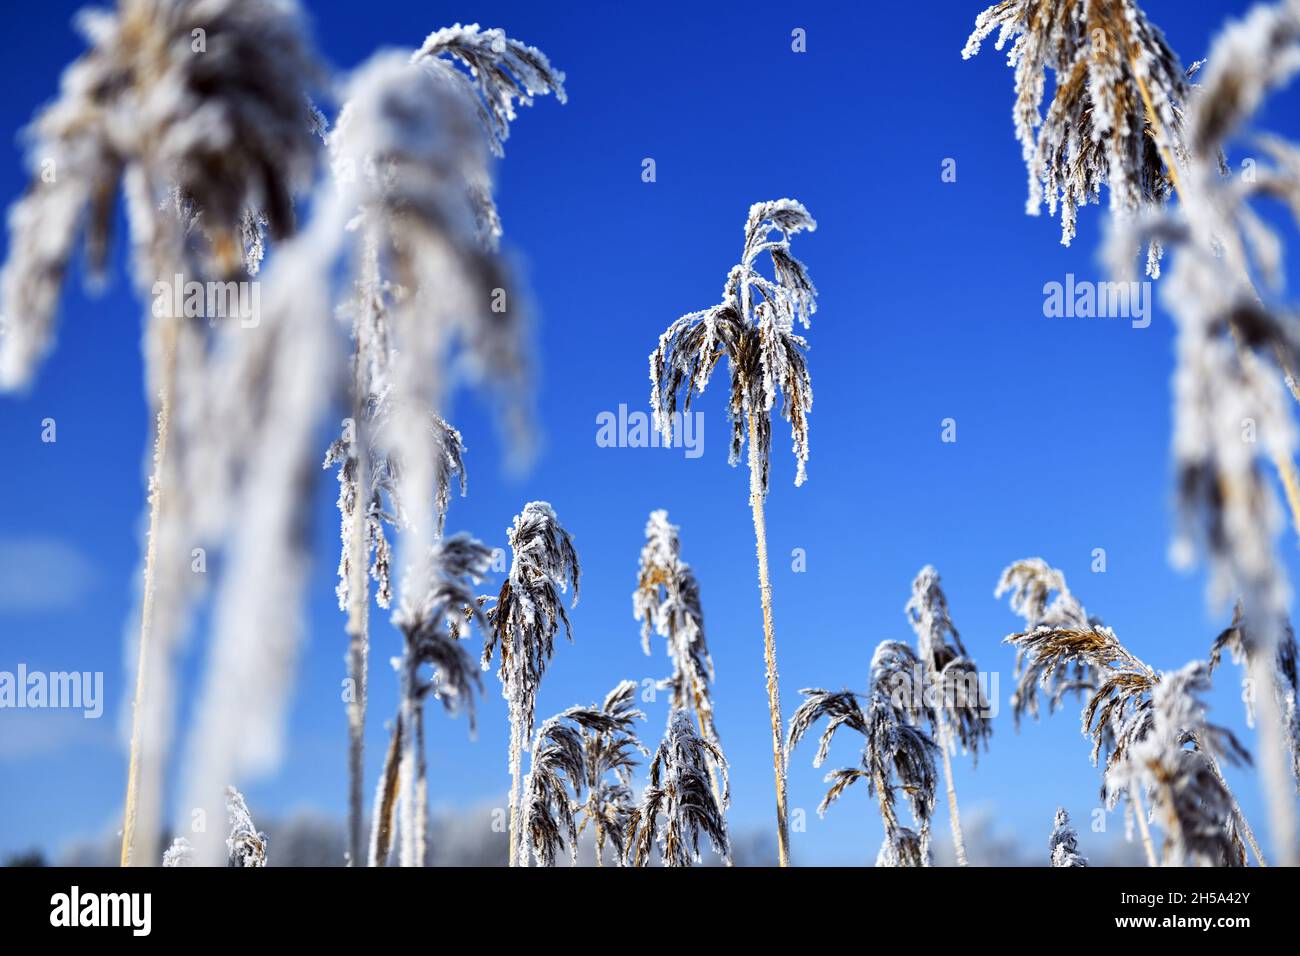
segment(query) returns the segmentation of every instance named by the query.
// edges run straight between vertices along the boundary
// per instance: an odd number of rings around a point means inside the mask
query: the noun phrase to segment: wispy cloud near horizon
[[[93,562],[72,544],[57,538],[38,535],[0,537],[0,613],[40,613],[71,609],[81,604],[95,587],[99,574]]]

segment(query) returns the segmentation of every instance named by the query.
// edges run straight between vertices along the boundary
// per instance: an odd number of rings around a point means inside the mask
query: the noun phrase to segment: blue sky
[[[680,450],[597,447],[597,414],[648,403],[647,355],[669,321],[716,302],[751,202],[788,196],[804,201],[820,227],[794,243],[822,293],[809,337],[815,398],[808,484],[795,489],[787,426],[777,423],[768,522],[783,703],[788,718],[804,686],[865,688],[872,649],[883,639],[912,639],[902,611],[914,575],[927,562],[939,567],[958,629],[982,670],[1000,672],[1003,704],[1012,684],[1013,653],[999,641],[1018,621],[991,593],[1003,565],[1036,554],[1064,570],[1077,596],[1153,667],[1170,669],[1204,653],[1228,614],[1205,606],[1202,577],[1169,568],[1171,320],[1160,310],[1146,330],[1118,320],[1044,318],[1043,283],[1095,276],[1103,210],[1086,209],[1073,247],[1061,247],[1057,221],[1024,216],[1025,176],[1011,126],[1012,74],[992,46],[969,63],[959,53],[982,2],[932,2],[917,23],[895,10],[886,24],[869,4],[655,4],[309,3],[318,48],[341,71],[383,46],[414,47],[436,26],[475,20],[542,48],[568,76],[569,104],[543,99],[518,118],[498,172],[506,244],[528,279],[536,311],[543,452],[527,475],[510,475],[490,419],[473,395],[459,396],[450,412],[469,444],[470,495],[453,503],[448,525],[503,547],[505,527],[526,500],[549,499],[574,536],[586,570],[571,645],[560,646],[540,692],[539,716],[599,698],[619,680],[663,676],[663,648],[644,658],[629,603],[646,514],[667,507],[701,583],[716,677],[717,722],[733,771],[733,828],[770,830],[774,798],[747,474],[726,464],[727,428],[720,380],[705,397],[704,455],[689,460]],[[0,558],[0,668],[105,671],[107,716],[97,722],[60,712],[0,711],[0,853],[106,835],[117,829],[126,767],[118,720],[130,691],[122,645],[136,582],[148,433],[139,344],[143,307],[132,295],[119,251],[113,284],[99,297],[70,282],[62,305],[59,345],[30,394],[0,398],[0,443],[6,451]],[[246,787],[255,814],[278,815],[307,807],[341,815],[346,802],[343,620],[332,599],[338,539],[333,473],[321,471],[317,496],[309,628],[281,771]],[[977,769],[959,759],[956,786],[964,809],[989,813],[1001,833],[1044,847],[1058,804],[1079,821],[1084,853],[1123,833],[1117,816],[1103,835],[1086,829],[1099,784],[1073,711],[1016,731],[1005,705]],[[56,89],[60,71],[82,48],[68,24],[77,3],[51,0],[24,13],[24,28],[0,34],[9,73],[0,112],[0,198],[9,203],[25,185],[16,132]],[[495,678],[486,675],[477,741],[462,721],[433,716],[427,731],[434,807],[505,803],[507,722]],[[866,793],[850,793],[821,821],[814,813],[824,787],[806,743],[790,763],[790,802],[808,821],[792,838],[796,863],[872,862],[881,826]],[[1150,0],[1143,6],[1187,62],[1203,56],[1219,23],[1249,4]],[[375,615],[368,779],[374,781],[396,695],[385,664],[398,639]],[[1230,666],[1212,696],[1213,715],[1249,739]],[[1253,772],[1233,770],[1229,778],[1256,830],[1268,829]],[[1297,97],[1275,98],[1266,123],[1295,137]],[[188,695],[206,649],[202,626],[191,638],[184,670]],[[648,706],[647,741],[657,738],[667,715],[664,698]],[[858,752],[846,737],[831,760],[853,763]],[[41,420],[57,420],[58,442],[41,443]],[[792,29],[807,30],[807,53],[791,52]],[[942,419],[956,419],[957,442],[940,442]],[[1093,548],[1106,549],[1107,572],[1090,572]],[[940,180],[944,159],[956,160],[957,182]],[[657,181],[641,181],[643,159],[655,159]],[[807,571],[791,570],[794,548],[806,550]],[[1283,545],[1294,574],[1295,544]]]

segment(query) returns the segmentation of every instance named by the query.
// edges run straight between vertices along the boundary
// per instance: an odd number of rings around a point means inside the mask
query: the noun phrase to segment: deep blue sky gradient
[[[459,396],[450,413],[469,443],[470,495],[453,503],[448,530],[468,530],[496,546],[525,500],[549,499],[574,535],[586,570],[572,645],[561,644],[540,693],[539,716],[600,697],[619,680],[661,677],[668,667],[660,643],[644,658],[629,605],[646,514],[667,507],[703,587],[720,733],[733,769],[733,828],[769,832],[774,798],[747,474],[728,467],[722,380],[705,397],[704,456],[690,461],[678,450],[596,447],[598,413],[647,406],[647,355],[669,321],[716,302],[751,202],[792,195],[816,215],[820,229],[795,241],[822,295],[809,337],[815,398],[809,483],[796,490],[786,424],[777,422],[768,521],[784,711],[788,718],[803,686],[864,688],[875,644],[912,636],[902,612],[913,576],[927,562],[939,567],[961,635],[982,669],[1000,672],[1002,704],[1011,690],[1013,653],[999,642],[1019,621],[991,594],[1002,566],[1035,554],[1064,569],[1077,595],[1151,665],[1170,669],[1202,655],[1228,615],[1205,607],[1202,578],[1169,568],[1171,322],[1162,310],[1144,331],[1119,320],[1043,318],[1043,283],[1095,276],[1104,210],[1086,209],[1074,247],[1058,245],[1059,223],[1024,216],[1025,175],[1011,125],[1012,75],[993,46],[969,63],[959,53],[982,2],[948,0],[880,13],[872,3],[505,3],[311,2],[315,38],[330,64],[349,70],[381,46],[413,48],[436,26],[477,20],[542,48],[568,76],[569,105],[543,98],[516,121],[498,177],[506,244],[528,278],[536,311],[544,449],[528,475],[510,476],[490,417],[474,396]],[[96,298],[70,282],[61,311],[59,346],[28,396],[0,398],[0,447],[5,448],[0,544],[42,539],[76,550],[94,570],[57,607],[27,612],[0,603],[0,669],[103,670],[108,713],[100,722],[55,712],[0,712],[0,855],[38,844],[50,851],[117,830],[126,767],[119,722],[130,688],[122,646],[137,572],[148,434],[140,352],[141,313],[119,251],[112,287]],[[341,816],[346,800],[343,620],[332,598],[338,539],[333,473],[320,472],[309,624],[284,765],[271,779],[245,783],[254,812],[272,816],[310,807]],[[1086,853],[1123,833],[1118,815],[1103,836],[1086,828],[1099,785],[1073,710],[1016,732],[1004,705],[988,755],[955,763],[962,807],[992,814],[998,831],[1044,848],[1057,804],[1070,808]],[[16,199],[25,184],[17,131],[55,91],[61,70],[82,48],[68,24],[77,2],[50,0],[9,14],[0,49],[8,74],[0,111],[0,201]],[[435,807],[505,803],[507,721],[495,678],[487,674],[476,742],[463,721],[431,716],[428,746]],[[792,758],[789,794],[808,822],[792,839],[797,863],[871,863],[880,841],[879,819],[865,792],[851,792],[821,821],[813,812],[824,789],[807,743]],[[1218,25],[1248,3],[1151,0],[1144,6],[1187,62],[1203,56]],[[398,640],[376,612],[367,788],[376,776],[396,695],[385,664]],[[1213,715],[1249,739],[1230,665],[1213,694]],[[1255,828],[1268,829],[1253,771],[1228,771]],[[207,645],[200,626],[185,661],[184,722]],[[1266,119],[1280,132],[1297,135],[1296,96],[1275,99]],[[648,706],[647,741],[657,739],[667,714],[664,698]],[[857,760],[847,737],[832,751],[834,766]],[[58,443],[40,443],[42,418],[58,420]],[[1107,550],[1108,572],[1090,573],[1091,551]],[[954,417],[959,441],[941,443],[940,422]],[[807,29],[807,53],[790,51],[793,28]],[[807,573],[791,572],[792,549],[806,549]],[[641,182],[643,158],[656,160],[657,182]],[[941,162],[956,159],[957,182],[941,182]],[[941,802],[934,830],[948,830]]]

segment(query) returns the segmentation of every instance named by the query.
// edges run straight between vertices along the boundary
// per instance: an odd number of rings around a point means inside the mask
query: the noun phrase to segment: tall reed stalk
[[[947,599],[941,587],[938,572],[927,564],[914,580],[911,597],[904,610],[917,636],[918,657],[929,696],[922,711],[929,722],[941,752],[955,855],[959,867],[968,865],[952,768],[951,753],[958,744],[977,761],[980,746],[986,746],[992,731],[991,702],[985,699],[974,661],[968,656],[949,614]]]
[[[521,846],[520,795],[523,750],[534,729],[537,690],[554,651],[554,639],[562,624],[571,641],[571,629],[562,596],[571,586],[575,606],[579,595],[580,566],[571,536],[561,525],[550,503],[536,501],[527,503],[506,533],[513,556],[509,575],[486,615],[488,625],[481,663],[485,670],[499,654],[498,676],[508,707],[511,731],[508,765],[511,781],[509,800],[509,866],[518,865]]]
[[[689,413],[693,396],[705,388],[719,359],[726,355],[730,374],[729,415],[732,427],[730,464],[739,464],[741,450],[748,440],[749,498],[755,533],[767,693],[771,726],[776,804],[778,856],[781,866],[790,865],[784,753],[781,738],[782,725],[764,507],[769,484],[772,414],[778,393],[782,396],[782,414],[791,425],[798,486],[805,480],[808,455],[808,416],[812,402],[811,382],[804,355],[808,343],[794,331],[796,322],[807,328],[816,306],[816,292],[803,264],[790,253],[790,239],[800,232],[816,230],[816,223],[801,204],[790,198],[751,205],[745,226],[741,261],[728,275],[721,304],[685,315],[663,333],[650,359],[651,401],[655,425],[668,443],[680,415]],[[772,278],[757,270],[763,252],[771,256]],[[685,396],[678,412],[679,392]]]

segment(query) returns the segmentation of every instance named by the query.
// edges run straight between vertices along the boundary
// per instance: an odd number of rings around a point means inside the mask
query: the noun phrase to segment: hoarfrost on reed
[[[878,803],[885,834],[876,866],[930,866],[930,820],[934,809],[936,778],[934,757],[938,747],[918,726],[924,719],[924,687],[917,682],[922,672],[919,659],[905,643],[887,641],[880,644],[873,655],[866,709],[859,702],[859,695],[847,690],[836,692],[819,689],[802,689],[805,699],[790,720],[786,749],[787,756],[820,718],[829,718],[812,765],[819,768],[827,757],[833,736],[842,726],[857,731],[865,738],[859,766],[832,770],[825,778],[831,785],[817,809],[820,816],[853,784],[862,780]],[[902,791],[914,817],[916,830],[902,825],[897,814],[896,790]]]
[[[10,212],[10,257],[0,274],[0,387],[24,387],[52,345],[55,310],[72,255],[81,240],[92,275],[106,264],[117,196],[125,196],[135,286],[141,297],[156,298],[158,282],[170,284],[178,277],[228,280],[246,275],[247,240],[262,248],[261,222],[278,238],[293,228],[292,195],[308,179],[316,156],[306,87],[320,77],[293,0],[122,0],[114,11],[85,11],[76,21],[90,48],[64,72],[59,97],[41,112],[27,132],[33,185]],[[161,763],[170,739],[172,661],[198,587],[188,567],[190,549],[223,533],[233,499],[231,441],[213,420],[217,375],[208,359],[210,340],[228,338],[232,323],[186,322],[154,304],[145,323],[146,380],[156,423],[154,466],[149,488],[150,520],[138,630],[132,627],[128,649],[137,680],[122,861],[152,860],[160,818]],[[201,39],[192,34],[194,22],[205,24]]]
[[[657,510],[651,513],[645,529],[646,542],[641,552],[638,574],[638,588],[633,594],[634,616],[641,621],[642,646],[646,654],[650,654],[650,635],[654,633],[664,638],[673,669],[673,674],[659,685],[671,691],[671,708],[694,711],[702,734],[721,752],[721,745],[715,723],[711,687],[714,677],[713,663],[705,640],[704,621],[699,584],[689,564],[681,560],[680,527],[669,523],[667,510]],[[718,796],[724,807],[730,802],[725,769],[715,766],[711,771]],[[721,773],[722,789],[717,792],[717,778]]]
[[[919,663],[927,686],[925,713],[942,756],[955,854],[959,866],[968,865],[950,756],[958,745],[977,762],[980,746],[986,747],[992,732],[988,701],[984,699],[978,671],[973,660],[968,656],[950,616],[946,596],[942,590],[939,575],[933,566],[926,565],[914,579],[911,597],[904,610],[917,636]]]
[[[487,615],[488,626],[481,664],[486,671],[495,656],[499,656],[498,675],[507,704],[511,728],[509,763],[512,781],[510,797],[511,831],[510,859],[513,866],[520,845],[517,825],[522,749],[534,730],[537,690],[554,650],[554,638],[562,624],[570,640],[571,630],[563,596],[572,587],[574,605],[579,598],[580,561],[569,534],[560,524],[550,503],[537,501],[527,503],[506,533],[513,554],[509,574]]]
[[[1189,94],[1189,81],[1175,53],[1133,0],[1005,0],[981,12],[961,56],[974,57],[987,37],[997,30],[996,47],[1000,50],[1011,40],[1008,63],[1015,71],[1014,125],[1030,178],[1027,212],[1037,216],[1045,200],[1050,215],[1061,212],[1061,242],[1068,246],[1075,236],[1078,207],[1099,202],[1103,185],[1108,187],[1111,213],[1131,216],[1147,206],[1163,206],[1170,196],[1176,171],[1166,168],[1166,158],[1185,155],[1181,141],[1182,111]],[[1054,94],[1045,116],[1041,111],[1048,71],[1054,74]],[[1158,276],[1160,248],[1153,242],[1148,258],[1148,272]]]
[[[1300,169],[1296,147],[1270,135],[1256,139],[1265,161],[1252,177],[1221,176],[1220,160],[1270,91],[1289,80],[1300,66],[1300,0],[1259,5],[1242,20],[1228,25],[1214,42],[1202,84],[1187,110],[1186,137],[1190,150],[1178,213],[1153,213],[1114,228],[1106,253],[1117,276],[1131,273],[1134,248],[1152,236],[1176,249],[1173,267],[1161,293],[1178,329],[1173,448],[1178,494],[1179,531],[1172,552],[1179,564],[1189,564],[1199,550],[1207,556],[1211,574],[1210,596],[1217,602],[1240,600],[1246,619],[1254,622],[1261,652],[1253,658],[1255,686],[1277,686],[1275,649],[1282,636],[1292,591],[1275,549],[1282,511],[1258,457],[1264,452],[1277,464],[1292,512],[1300,515],[1300,493],[1292,463],[1296,447],[1295,426],[1280,379],[1300,398],[1293,371],[1300,362],[1300,323],[1281,294],[1282,258],[1278,236],[1253,206],[1257,198],[1281,198],[1300,223]],[[1274,693],[1259,694],[1261,771],[1282,862],[1296,862],[1298,841],[1285,716]],[[1242,440],[1244,423],[1249,422],[1254,440]]]
[[[635,682],[625,680],[609,692],[601,706],[573,707],[545,721],[538,730],[531,754],[530,769],[524,783],[521,813],[519,863],[527,866],[530,850],[539,865],[551,867],[567,843],[572,864],[577,865],[577,837],[588,825],[594,829],[597,865],[604,865],[604,848],[608,842],[621,866],[625,845],[625,834],[634,811],[631,774],[638,762],[635,753],[648,754],[635,734],[634,723],[645,715],[634,707]]]
[[[649,780],[641,799],[628,821],[625,851],[629,862],[636,866],[648,866],[656,848],[663,866],[684,867],[701,862],[700,837],[705,837],[713,849],[725,862],[730,860],[731,849],[723,808],[711,789],[710,766],[723,764],[722,753],[698,732],[689,714],[683,710],[673,710],[665,735],[651,760]]]
[[[693,395],[704,390],[719,359],[726,355],[730,374],[728,412],[732,427],[729,463],[736,465],[747,440],[750,478],[750,505],[754,524],[764,628],[764,648],[775,781],[779,865],[789,865],[787,799],[781,739],[782,724],[766,536],[765,501],[769,487],[772,411],[779,391],[782,396],[782,413],[791,426],[796,467],[795,486],[804,483],[809,452],[808,417],[812,404],[811,380],[804,356],[808,342],[794,331],[797,322],[807,328],[816,306],[816,291],[804,265],[789,252],[792,236],[816,230],[816,222],[800,202],[787,198],[752,204],[745,225],[741,260],[727,275],[720,305],[683,316],[665,330],[650,358],[651,403],[654,425],[670,442],[680,392],[684,393],[682,413],[689,411]],[[772,279],[757,268],[764,253],[771,259]]]
[[[230,831],[226,844],[229,866],[245,868],[259,868],[267,866],[267,835],[256,828],[242,794],[233,787],[226,787],[226,806],[229,819]]]
[[[1244,753],[1230,733],[1205,722],[1205,707],[1199,696],[1210,689],[1208,666],[1198,660],[1175,672],[1163,674],[1153,690],[1142,736],[1128,748],[1127,758],[1108,777],[1108,788],[1120,788],[1136,783],[1151,795],[1153,816],[1165,831],[1163,855],[1166,865],[1245,866],[1248,851],[1237,829],[1234,802],[1213,762],[1214,757],[1244,758]]]
[[[1051,867],[1088,867],[1088,859],[1079,853],[1077,832],[1070,824],[1068,812],[1063,808],[1057,808],[1054,819],[1054,825],[1049,844],[1049,858]]]

